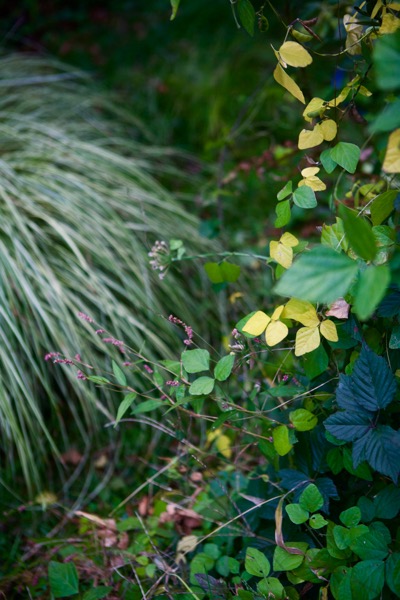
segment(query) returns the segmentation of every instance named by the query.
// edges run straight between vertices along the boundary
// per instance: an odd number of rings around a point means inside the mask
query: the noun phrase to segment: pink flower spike
[[[152,374],[154,372],[152,368],[149,365],[145,364],[143,366],[147,373]]]
[[[78,312],[78,317],[90,323],[94,323],[94,319],[90,317],[90,316],[85,313],[81,312]]]

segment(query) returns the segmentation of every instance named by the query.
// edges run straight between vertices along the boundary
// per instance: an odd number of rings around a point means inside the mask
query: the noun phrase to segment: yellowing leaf
[[[310,302],[292,298],[288,302],[285,306],[284,310],[282,314],[282,318],[294,319],[302,324],[307,327],[317,327],[319,324],[319,320],[316,311],[314,307]]]
[[[351,16],[347,13],[343,18],[343,23],[347,33],[346,44],[346,49],[349,54],[354,55],[361,54],[361,45],[359,41],[363,34],[363,26],[357,22],[359,17],[356,15]]]
[[[324,141],[324,138],[317,125],[313,130],[308,130],[304,129],[299,133],[298,148],[301,150],[316,147]]]
[[[300,88],[296,83],[284,70],[280,64],[278,64],[275,69],[273,74],[275,81],[283,87],[297,99],[302,103],[305,104],[304,96]]]
[[[320,345],[320,335],[318,327],[303,327],[298,330],[296,335],[295,348],[295,356],[301,356],[314,350]]]
[[[336,98],[326,103],[330,107],[335,107],[342,103],[342,102],[346,100],[351,90],[351,88],[347,86],[339,93],[339,94]]]
[[[328,340],[334,342],[338,341],[338,336],[336,326],[331,320],[326,320],[321,323],[320,328],[320,333]]]
[[[277,321],[280,317],[284,309],[284,305],[279,305],[274,311],[271,317],[272,322],[273,321]]]
[[[391,34],[397,31],[400,27],[400,19],[393,14],[388,12],[386,12],[382,17],[382,22],[378,32],[381,35],[387,34]]]
[[[228,459],[232,457],[231,441],[229,437],[223,434],[216,439],[216,441],[215,445],[217,449],[224,457]]]
[[[372,92],[365,87],[366,86],[361,85],[359,89],[359,93],[364,96],[368,97],[372,95]]]
[[[270,255],[276,262],[282,266],[287,269],[292,265],[293,255],[293,251],[291,247],[286,246],[279,242],[271,241],[270,244]]]
[[[293,247],[297,246],[299,242],[298,240],[295,236],[288,232],[285,232],[281,237],[279,241],[284,245],[289,247]]]
[[[371,13],[371,19],[374,19],[377,14],[382,7],[383,6],[383,2],[382,0],[378,0],[375,5]]]
[[[266,334],[265,335],[266,341],[269,346],[273,346],[279,343],[287,336],[289,332],[288,328],[285,324],[280,321],[271,321],[266,330]]]
[[[326,109],[325,102],[322,98],[314,97],[308,104],[303,112],[303,116],[306,121],[311,122],[314,118],[321,117]]]
[[[305,168],[301,171],[301,175],[306,178],[307,177],[311,177],[317,175],[317,174],[320,170],[320,168],[318,167],[307,167],[309,168]]]
[[[331,119],[329,119],[322,121],[319,125],[319,129],[323,136],[326,141],[330,141],[334,139],[336,137],[337,131],[337,125],[335,121]]]
[[[390,136],[388,141],[388,145],[382,169],[388,173],[400,173],[400,129],[396,129]]]
[[[257,311],[247,322],[245,326],[243,327],[242,331],[251,335],[255,335],[256,336],[261,334],[266,328],[270,321],[270,317],[261,311]]]
[[[310,176],[312,177],[307,177],[299,182],[297,187],[300,187],[304,185],[311,187],[314,191],[322,191],[326,189],[326,185],[325,184],[320,178],[315,176]]]
[[[284,43],[279,49],[279,54],[283,61],[290,65],[294,67],[305,67],[312,63],[312,58],[308,51],[302,46],[296,42],[290,41]]]
[[[222,435],[222,430],[218,428],[213,431],[208,432],[207,437],[207,441],[210,445],[218,436]]]

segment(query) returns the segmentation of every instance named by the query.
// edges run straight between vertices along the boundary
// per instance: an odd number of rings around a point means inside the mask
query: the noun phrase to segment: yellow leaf
[[[315,191],[322,191],[326,189],[326,186],[324,182],[319,178],[315,176],[305,178],[298,183],[298,187],[302,187],[300,186],[306,185],[310,187]]]
[[[297,99],[302,103],[305,104],[304,96],[300,88],[296,83],[284,70],[280,64],[278,64],[275,69],[273,74],[275,81],[283,87]]]
[[[372,92],[368,90],[365,86],[361,85],[359,89],[359,93],[364,96],[368,97],[372,95]]]
[[[309,168],[305,168],[301,171],[301,175],[306,178],[307,177],[311,177],[317,175],[317,174],[320,170],[320,168],[318,167],[307,167]]]
[[[400,27],[400,19],[391,13],[385,13],[382,18],[382,22],[378,32],[381,35],[387,34],[391,34],[397,31]]]
[[[334,342],[338,341],[338,336],[336,326],[333,321],[329,320],[326,320],[321,323],[320,328],[320,333],[328,340]]]
[[[289,247],[293,247],[297,246],[299,242],[297,238],[289,232],[285,232],[281,237],[279,241],[285,246]]]
[[[324,141],[324,138],[317,125],[313,130],[308,130],[304,129],[299,133],[298,148],[301,150],[316,147]]]
[[[261,334],[266,328],[270,321],[270,317],[261,311],[257,311],[247,322],[245,326],[243,327],[242,331],[256,336]]]
[[[334,139],[336,137],[337,131],[337,125],[335,121],[331,119],[329,119],[322,121],[319,125],[319,129],[323,136],[326,141],[330,141]]]
[[[305,67],[312,63],[312,58],[308,51],[302,46],[296,42],[290,41],[284,43],[279,49],[279,54],[283,61],[290,65],[294,67]]]
[[[400,129],[396,129],[390,136],[388,141],[388,145],[383,165],[382,167],[385,172],[390,173],[400,173]]]
[[[339,93],[339,94],[336,98],[326,103],[330,107],[335,107],[342,103],[342,102],[346,100],[351,90],[351,88],[347,86]]]
[[[311,122],[314,118],[318,117],[322,117],[322,116],[326,109],[325,102],[322,98],[314,97],[308,104],[303,112],[303,116],[306,121]]]
[[[292,298],[288,302],[285,306],[284,310],[282,314],[282,318],[293,319],[301,323],[305,326],[310,327],[317,327],[319,324],[319,320],[316,311],[314,307],[310,302]]]
[[[361,45],[359,41],[363,34],[363,26],[358,23],[358,17],[356,14],[352,16],[346,14],[343,18],[343,22],[345,29],[347,33],[346,44],[346,49],[349,54],[354,55],[361,54]]]
[[[382,0],[378,0],[375,5],[371,13],[371,19],[374,19],[377,14],[382,7],[383,6],[383,2]]]
[[[284,309],[284,305],[279,305],[274,311],[271,317],[271,321],[277,321],[280,317]]]
[[[208,432],[207,437],[207,441],[209,444],[213,442],[215,439],[221,435],[222,435],[222,430],[218,428],[213,431]]]
[[[286,246],[279,242],[271,241],[270,244],[270,256],[279,264],[286,269],[287,269],[291,266],[293,258],[293,251],[291,247]]]
[[[265,335],[266,341],[269,346],[273,346],[279,343],[287,336],[289,332],[288,328],[285,324],[280,321],[271,321],[266,330],[266,334]]]
[[[217,449],[225,458],[229,459],[232,455],[231,442],[230,438],[226,435],[222,434],[216,440],[215,445]]]
[[[314,350],[320,345],[320,335],[318,327],[303,327],[298,330],[296,337],[295,346],[295,356],[301,356]]]

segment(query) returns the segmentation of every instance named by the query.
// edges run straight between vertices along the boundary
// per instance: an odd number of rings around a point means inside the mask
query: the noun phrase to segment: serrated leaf
[[[286,226],[290,221],[291,217],[291,213],[290,202],[289,200],[284,200],[286,201],[280,202],[276,205],[275,210],[277,217],[274,223],[275,228],[280,228]]]
[[[297,502],[292,504],[285,505],[285,509],[288,515],[291,522],[298,525],[304,523],[308,520],[309,516],[309,511],[302,508]]]
[[[373,423],[369,413],[358,411],[360,412],[348,411],[340,411],[328,417],[324,422],[324,426],[332,435],[340,440],[351,442],[363,437],[370,429]]]
[[[337,342],[338,340],[338,336],[336,326],[334,322],[328,319],[321,322],[320,328],[320,332],[323,337],[329,341],[333,342]]]
[[[302,508],[312,513],[322,508],[324,501],[323,497],[321,493],[315,484],[309,484],[302,492],[299,498],[299,503]]]
[[[301,431],[309,431],[315,428],[318,423],[318,419],[313,413],[305,409],[301,408],[296,410],[289,413],[289,419],[292,424],[296,430]]]
[[[195,349],[193,350],[187,350],[181,354],[182,364],[187,373],[196,373],[207,370],[209,369],[210,355],[208,351],[203,349]]]
[[[214,378],[204,376],[194,380],[191,385],[189,389],[189,394],[194,395],[208,395],[213,391],[215,382]]]
[[[122,370],[114,360],[112,360],[112,365],[113,373],[118,383],[123,386],[126,386],[127,384],[126,376]]]
[[[298,141],[298,148],[301,150],[312,148],[317,146],[321,144],[324,140],[323,134],[318,126],[314,126],[313,130],[309,130],[305,129],[301,130]]]
[[[365,270],[360,273],[360,277],[355,290],[354,311],[361,320],[366,320],[372,315],[384,296],[389,285],[391,277],[390,271],[388,265],[369,265]]]
[[[255,548],[249,547],[246,551],[245,564],[245,568],[248,573],[254,576],[261,577],[266,577],[269,575],[271,568],[270,563],[266,557],[262,552]]]
[[[219,381],[225,381],[230,375],[232,371],[234,365],[235,357],[232,353],[228,355],[223,357],[219,360],[214,369],[214,377]]]
[[[277,197],[277,201],[281,201],[291,195],[293,186],[292,181],[288,181],[282,189],[278,192]]]
[[[114,428],[116,427],[124,415],[130,407],[134,401],[136,399],[137,395],[136,393],[128,393],[124,398],[120,404],[118,408],[117,414],[114,426]]]
[[[350,245],[357,255],[366,260],[370,261],[374,259],[377,253],[376,241],[371,227],[368,222],[343,205],[341,205],[339,209],[339,214],[342,219],[346,235]]]
[[[250,36],[254,36],[254,31],[255,21],[256,17],[254,8],[250,0],[238,0],[238,13],[240,21],[244,28]]]
[[[274,428],[272,434],[274,447],[277,453],[281,456],[283,456],[289,453],[293,446],[292,445],[289,438],[289,431],[287,425],[280,425]]]
[[[297,99],[302,103],[305,104],[305,101],[303,93],[300,88],[297,84],[284,70],[280,64],[278,64],[275,69],[273,74],[275,81],[283,87]]]
[[[388,476],[397,484],[400,472],[400,432],[396,431],[388,426],[380,425],[375,429],[368,432],[359,442],[361,449],[357,454],[361,459],[365,460],[378,472]],[[355,444],[353,448],[353,460],[355,465],[354,450],[359,451]]]
[[[280,321],[271,321],[267,327],[265,335],[266,342],[268,346],[274,346],[281,342],[288,334],[289,332],[288,328],[285,324]]]
[[[257,311],[247,322],[245,326],[242,329],[242,331],[251,335],[257,336],[264,332],[271,319],[267,314],[262,311]]]
[[[319,246],[302,255],[280,279],[274,290],[278,294],[282,296],[295,297],[313,302],[329,303],[340,297],[345,296],[358,270],[357,263],[343,254],[336,252],[333,249]]]
[[[355,173],[360,156],[361,152],[359,147],[354,144],[345,142],[340,142],[330,150],[330,156],[337,164],[343,168],[348,172],[352,174]]]
[[[50,561],[48,569],[48,573],[50,588],[52,593],[55,598],[61,598],[71,596],[77,594],[79,591],[79,585],[78,574],[75,565],[72,563],[62,563],[54,561]]]
[[[400,128],[394,131],[389,137],[388,144],[382,168],[386,173],[400,173]]]
[[[289,65],[295,67],[305,67],[312,63],[312,58],[308,51],[302,46],[296,42],[290,41],[283,44],[278,51],[282,60]]]
[[[377,355],[365,346],[363,346],[361,353],[354,366],[351,378],[354,398],[361,408],[370,411],[375,411],[385,408],[393,401],[397,388],[396,379],[391,371],[387,362],[384,358]]]
[[[314,350],[320,345],[320,335],[318,327],[302,327],[297,331],[295,343],[295,356],[301,356]]]
[[[308,327],[315,327],[319,325],[319,319],[316,310],[313,305],[309,302],[295,298],[291,298],[286,304],[282,313],[282,318],[291,319],[295,320]]]

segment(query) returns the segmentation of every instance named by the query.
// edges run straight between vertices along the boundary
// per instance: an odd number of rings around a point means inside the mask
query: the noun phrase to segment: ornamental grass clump
[[[182,276],[170,269],[167,279],[160,284],[159,273],[151,270],[148,253],[157,239],[181,238],[195,252],[204,251],[205,243],[197,233],[197,221],[156,179],[176,175],[169,152],[134,141],[151,137],[139,121],[111,103],[108,97],[98,92],[87,77],[55,62],[33,57],[14,55],[0,59],[0,130],[1,144],[0,167],[0,371],[1,375],[0,400],[1,463],[20,466],[30,486],[36,484],[49,450],[57,456],[74,441],[84,446],[100,426],[99,410],[106,413],[111,394],[88,389],[67,364],[54,368],[43,360],[51,351],[69,355],[72,349],[88,364],[103,353],[104,343],[77,314],[83,310],[134,348],[145,348],[148,356],[162,356],[179,343],[167,318],[171,310],[193,324],[198,320],[200,295],[189,282],[197,278],[193,267],[183,276],[189,281],[182,287]]]

